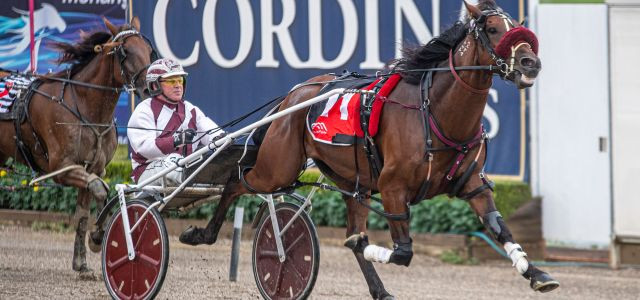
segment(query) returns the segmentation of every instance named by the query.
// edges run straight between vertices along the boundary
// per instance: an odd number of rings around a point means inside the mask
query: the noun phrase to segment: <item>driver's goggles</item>
[[[184,83],[184,78],[182,77],[176,77],[178,78],[173,78],[163,79],[159,81],[162,83],[171,86],[178,84],[183,85]]]

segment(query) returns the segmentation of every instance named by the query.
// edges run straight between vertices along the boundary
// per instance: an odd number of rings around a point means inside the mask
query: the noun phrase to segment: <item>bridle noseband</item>
[[[115,56],[118,60],[120,65],[120,70],[121,76],[124,82],[124,90],[138,94],[135,84],[138,80],[143,71],[147,70],[148,65],[142,67],[131,75],[125,71],[124,64],[127,58],[127,53],[124,47],[124,44],[127,38],[137,35],[143,38],[152,50],[150,59],[152,63],[157,58],[157,54],[149,40],[149,39],[135,29],[130,29],[118,33],[111,41],[110,43],[117,43],[119,44],[106,54],[111,55],[115,54]]]
[[[508,45],[511,49],[511,55],[507,58],[503,56],[500,56],[492,46],[489,38],[485,30],[487,19],[492,16],[498,16],[505,22],[506,32],[496,48],[506,47],[500,44],[505,41],[504,37],[515,30],[531,32],[523,27],[518,27],[511,21],[513,20],[509,14],[498,8],[494,10],[484,10],[479,18],[470,18],[468,33],[473,35],[476,40],[479,40],[480,43],[489,54],[495,65],[498,66],[498,71],[503,79],[511,75],[515,70],[515,52],[521,47],[527,45],[537,53],[537,47],[533,47],[529,41],[522,41],[514,45]]]

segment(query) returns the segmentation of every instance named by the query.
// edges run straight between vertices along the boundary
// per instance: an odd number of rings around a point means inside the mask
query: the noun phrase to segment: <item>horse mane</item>
[[[97,54],[94,50],[94,46],[106,43],[112,36],[110,33],[100,31],[89,34],[85,34],[81,33],[81,40],[75,44],[71,44],[62,42],[54,43],[53,48],[61,52],[60,58],[56,61],[58,64],[67,63],[71,63],[71,75],[75,74],[87,65]]]
[[[412,72],[410,70],[431,68],[435,67],[441,62],[448,59],[449,51],[455,48],[455,46],[463,40],[467,33],[466,24],[457,21],[453,26],[447,29],[438,36],[435,37],[426,44],[422,46],[406,46],[402,48],[403,57],[392,61],[389,65],[393,65],[393,72],[399,72],[406,82],[412,84],[418,84],[422,76],[422,72]]]

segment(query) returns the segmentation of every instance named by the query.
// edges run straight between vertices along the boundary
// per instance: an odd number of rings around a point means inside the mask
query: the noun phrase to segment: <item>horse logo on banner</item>
[[[29,60],[29,55],[28,51],[30,44],[30,27],[29,12],[15,8],[12,9],[21,16],[13,19],[9,18],[0,19],[0,56],[6,58],[0,63],[0,67],[9,68],[20,64],[25,59]],[[60,33],[64,32],[66,28],[66,23],[53,5],[46,3],[42,3],[42,8],[34,11],[34,57],[38,58],[38,53],[42,39],[53,34],[55,29]],[[34,71],[37,66],[37,58],[33,67]],[[30,62],[26,69],[31,70]]]

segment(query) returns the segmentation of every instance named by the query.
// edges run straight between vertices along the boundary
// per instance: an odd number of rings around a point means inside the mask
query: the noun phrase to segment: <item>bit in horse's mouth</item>
[[[525,84],[530,86],[534,83],[536,78],[531,78],[526,76],[525,74],[521,74],[521,76],[520,81]]]

